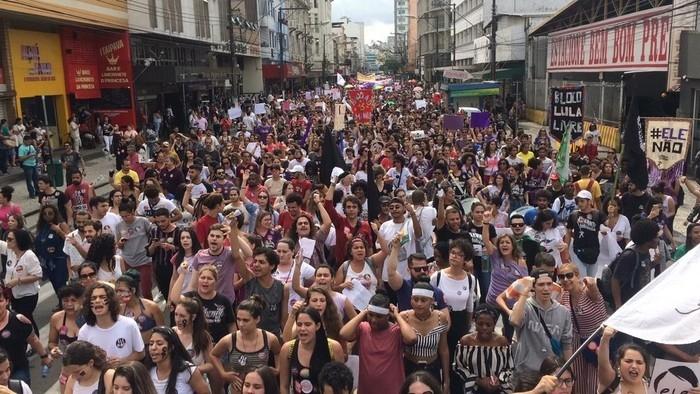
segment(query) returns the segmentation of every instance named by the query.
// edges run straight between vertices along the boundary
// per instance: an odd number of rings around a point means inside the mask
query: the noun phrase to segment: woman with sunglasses
[[[143,364],[150,370],[151,378],[158,394],[211,394],[210,389],[202,374],[192,360],[189,354],[172,328],[162,326],[154,328],[148,346],[148,354]]]
[[[104,350],[97,346],[85,341],[77,341],[72,343],[67,347],[63,356],[63,372],[67,377],[67,381],[65,384],[65,394],[82,394],[105,393],[112,393],[112,382],[114,375],[114,370],[107,367],[107,356]]]
[[[574,264],[565,264],[560,266],[557,275],[558,281],[562,288],[561,304],[569,309],[573,328],[573,347],[578,348],[591,335],[598,329],[608,316],[604,300],[598,290],[595,278],[581,278],[578,267]],[[573,364],[573,370],[578,379],[578,383],[575,388],[575,394],[593,393],[596,389],[598,382],[597,370],[595,364],[595,353],[586,350],[583,356],[575,357]]]
[[[553,256],[556,262],[557,268],[564,263],[569,263],[568,246],[564,241],[561,231],[555,226],[556,220],[554,211],[547,209],[538,211],[531,229],[526,230],[525,235],[538,242],[545,252]]]

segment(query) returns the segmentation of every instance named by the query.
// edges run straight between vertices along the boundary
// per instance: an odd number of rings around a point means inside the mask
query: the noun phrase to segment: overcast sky
[[[394,29],[393,16],[394,5],[393,0],[334,0],[332,3],[332,20],[337,21],[342,17],[348,17],[353,21],[365,23],[365,44],[369,44],[373,41],[386,41],[389,34],[393,33]]]

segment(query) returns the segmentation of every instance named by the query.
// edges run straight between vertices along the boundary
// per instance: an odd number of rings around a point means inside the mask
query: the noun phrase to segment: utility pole
[[[326,54],[326,38],[327,34],[323,34],[323,49],[322,70],[322,79],[321,83],[324,84],[326,80],[326,67],[327,63]]]
[[[431,82],[437,82],[436,73],[437,72],[436,68],[439,67],[439,47],[440,35],[438,23],[439,16],[432,16],[427,19],[433,19],[435,22],[435,49],[433,65],[432,69]]]
[[[452,38],[453,60],[451,65],[454,66],[456,65],[456,4],[452,3],[454,4],[451,4],[452,8],[452,27],[453,29]]]
[[[490,48],[491,58],[490,60],[491,80],[496,81],[496,35],[497,27],[496,4],[496,0],[492,0],[492,12],[491,29]]]
[[[279,61],[280,65],[279,71],[280,69],[280,74],[281,89],[284,95],[286,80],[286,75],[284,65],[284,37],[282,33],[282,13],[283,7],[278,8],[278,31],[280,50],[279,49],[280,57]]]
[[[229,43],[230,61],[231,59],[230,81],[232,94],[234,97],[237,96],[237,86],[238,84],[237,77],[235,74],[235,65],[236,61],[235,52],[233,26],[233,10],[229,0],[228,9]]]

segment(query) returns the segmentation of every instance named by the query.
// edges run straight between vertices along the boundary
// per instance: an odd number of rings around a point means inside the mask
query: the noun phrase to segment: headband
[[[390,309],[386,308],[369,304],[367,307],[367,311],[382,315],[388,315],[390,311],[388,310]]]
[[[418,288],[413,288],[412,291],[412,296],[419,296],[431,298],[434,298],[434,292],[430,290],[426,289]]]

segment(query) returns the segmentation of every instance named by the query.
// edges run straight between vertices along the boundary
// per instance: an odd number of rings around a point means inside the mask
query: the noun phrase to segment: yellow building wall
[[[55,96],[56,121],[61,141],[67,140],[68,133],[67,126],[68,103],[65,83],[60,38],[58,34],[23,30],[10,29],[8,33],[10,46],[10,60],[13,71],[13,84],[16,94],[16,107],[19,117],[23,116],[21,104],[21,98],[40,96]]]

